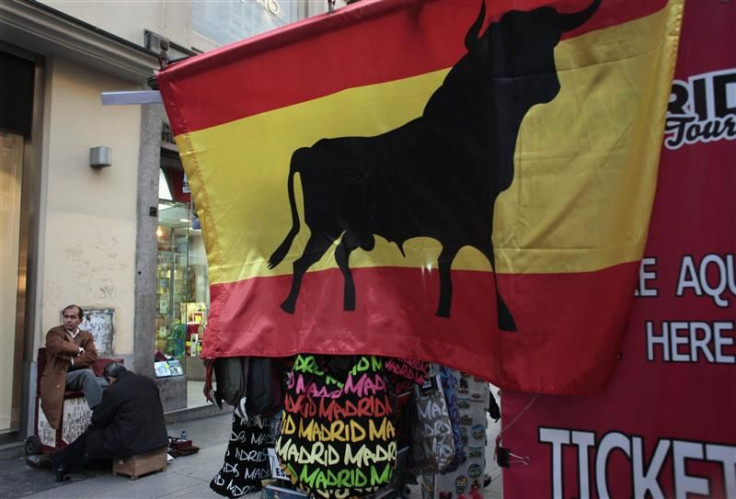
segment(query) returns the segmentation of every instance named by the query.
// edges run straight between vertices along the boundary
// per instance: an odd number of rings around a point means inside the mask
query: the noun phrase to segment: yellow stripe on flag
[[[523,121],[516,148],[514,184],[498,198],[494,233],[499,272],[521,273],[572,272],[597,270],[619,263],[639,260],[643,254],[655,189],[667,99],[674,62],[682,4],[677,8],[664,9],[656,14],[611,28],[597,31],[561,43],[554,53],[562,90],[551,103],[533,107]]]
[[[641,258],[652,204],[667,96],[660,94],[668,85],[676,42],[677,18],[682,9],[666,9],[654,15],[561,42],[554,51],[562,90],[551,103],[535,106],[524,119],[516,147],[514,184],[499,196],[496,207],[494,238],[499,273],[547,273],[592,271]],[[396,128],[421,115],[424,105],[446,75],[447,69],[389,83],[361,87],[176,137],[204,230],[212,284],[238,281],[246,278],[290,273],[292,260],[301,254],[308,237],[298,176],[294,184],[302,225],[285,263],[269,271],[266,261],[292,226],[286,187],[291,155],[299,147],[310,146],[321,138],[377,135]],[[350,268],[370,266],[435,267],[441,246],[437,241],[420,238],[405,243],[403,257],[397,247],[376,236],[376,246],[370,253],[358,249],[351,254]],[[490,271],[489,262],[475,249],[465,248],[457,257],[452,268]],[[336,267],[333,252],[328,252],[310,271]]]

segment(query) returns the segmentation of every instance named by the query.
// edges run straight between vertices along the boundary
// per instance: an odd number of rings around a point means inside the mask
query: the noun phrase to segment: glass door
[[[188,203],[161,202],[159,206],[158,249],[157,289],[158,309],[156,328],[157,333],[156,344],[157,351],[166,357],[176,359],[183,365],[186,353],[187,331],[186,317],[182,317],[182,307],[192,300],[193,286],[189,271],[189,207]]]
[[[19,285],[20,228],[21,220],[21,194],[24,139],[21,135],[0,131],[0,270],[0,343],[2,347],[0,351],[0,434],[18,430],[20,423],[20,360],[22,341],[17,341],[19,335],[16,327]]]

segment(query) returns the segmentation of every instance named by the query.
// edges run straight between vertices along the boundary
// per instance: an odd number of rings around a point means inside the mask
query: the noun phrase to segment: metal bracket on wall
[[[102,105],[135,105],[158,104],[163,102],[160,92],[155,90],[142,90],[140,91],[128,91],[106,92],[101,92]]]

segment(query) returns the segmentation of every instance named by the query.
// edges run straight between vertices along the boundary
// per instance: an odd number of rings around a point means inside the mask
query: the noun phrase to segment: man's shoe
[[[68,470],[64,466],[60,466],[56,468],[55,472],[56,478],[56,482],[62,482],[66,480],[69,480]]]

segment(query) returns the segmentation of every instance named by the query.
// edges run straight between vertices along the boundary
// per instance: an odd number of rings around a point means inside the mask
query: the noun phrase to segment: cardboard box
[[[124,459],[113,459],[113,475],[127,475],[134,480],[143,475],[154,472],[165,470],[167,465],[167,446],[147,453],[132,456]]]
[[[289,478],[284,472],[280,465],[274,448],[272,447],[267,448],[271,473],[271,478],[278,479],[290,482]]]
[[[275,486],[271,485],[267,485],[263,490],[261,495],[262,499],[306,499],[309,497],[300,491],[284,487]]]

